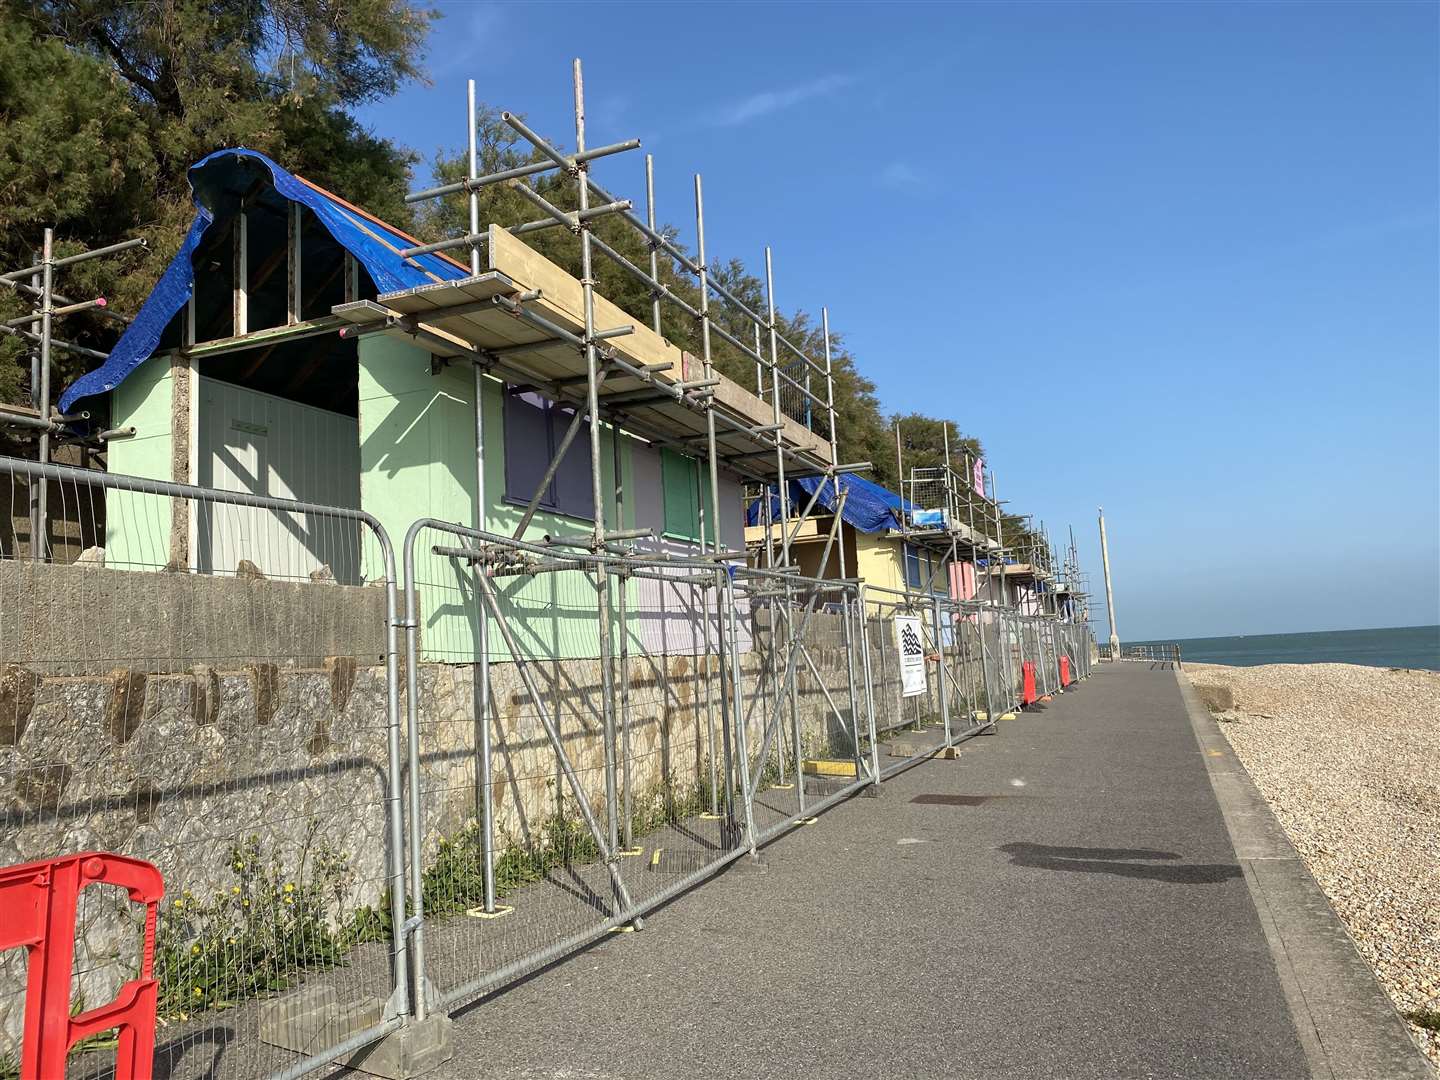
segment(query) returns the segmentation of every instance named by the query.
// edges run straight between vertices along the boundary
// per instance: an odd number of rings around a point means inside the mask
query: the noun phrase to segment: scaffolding
[[[468,163],[465,179],[409,195],[410,202],[463,196],[469,212],[464,236],[392,250],[432,280],[361,300],[354,258],[345,257],[345,300],[322,319],[305,320],[299,295],[298,212],[291,211],[287,336],[338,332],[347,341],[380,334],[422,346],[437,364],[470,365],[474,388],[474,503],[471,523],[419,518],[394,548],[380,521],[363,510],[60,468],[46,463],[0,462],[34,492],[52,479],[70,483],[72,508],[123,492],[153,555],[142,568],[170,572],[166,501],[272,511],[263,526],[280,539],[297,514],[366,536],[363,581],[384,585],[380,671],[373,673],[375,783],[359,806],[373,833],[372,898],[388,915],[367,930],[386,947],[353,968],[356,987],[392,988],[392,996],[335,1018],[318,1009],[301,1025],[281,1007],[252,1010],[254,1043],[311,1055],[276,1075],[294,1077],[475,998],[616,928],[635,927],[658,905],[828,807],[1013,716],[1023,665],[1040,663],[1046,688],[1059,683],[1058,654],[1080,656],[1085,630],[1023,617],[1000,602],[867,587],[851,576],[841,532],[847,493],[839,479],[870,464],[840,462],[828,309],[822,308],[820,356],[797,346],[777,315],[773,252],[765,247],[764,305],[748,305],[710,272],[701,177],[694,176],[695,254],[657,228],[653,159],[644,158],[645,214],[596,183],[594,164],[639,149],[638,139],[589,148],[580,61],[573,64],[574,151],[551,145],[511,112],[501,118],[540,159],[499,173],[479,174],[474,81],[466,99]],[[944,468],[911,472],[898,535],[957,560],[1003,562],[1008,548],[993,473],[967,455],[952,469],[947,426]],[[517,523],[503,534],[487,528],[484,388],[499,383],[522,387],[574,410],[529,498]],[[703,466],[697,542],[683,556],[663,549],[655,528],[626,528],[620,433],[691,457]],[[535,537],[541,497],[577,439],[589,439],[590,529]],[[746,567],[746,551],[725,549],[719,515],[721,471],[777,489],[764,503],[764,567]],[[37,430],[52,435],[48,377],[51,319],[76,309],[52,290],[54,268],[139,245],[136,241],[54,261],[48,231],[43,261],[5,277],[7,285],[39,272],[39,333],[19,327],[39,345]],[[216,657],[250,657],[245,690],[257,717],[273,705],[283,652],[258,620],[240,620],[238,647],[211,648]],[[682,671],[670,669],[674,651],[646,643],[642,605],[658,592],[673,597],[689,632]],[[584,597],[564,610],[595,635],[578,657],[536,648],[529,636],[564,597]],[[463,611],[475,635],[427,666],[436,644],[420,637],[443,568],[444,602]],[[608,259],[650,291],[649,323],[630,316],[597,292],[595,259]],[[681,694],[694,725],[685,758],[695,797],[677,800],[665,741]],[[538,210],[536,219],[510,226],[481,222],[479,191],[504,183]],[[527,246],[524,236],[552,228],[570,233],[578,248],[578,280]],[[495,810],[553,803],[556,817],[535,820],[523,851],[497,827]],[[613,216],[639,234],[649,252],[644,268],[593,233],[593,222]],[[712,352],[716,337],[754,363],[753,390],[720,375]],[[661,335],[665,303],[693,321],[701,355],[694,358]],[[243,273],[235,278],[234,337],[210,343],[207,355],[250,347]],[[554,172],[573,185],[575,210],[558,208],[529,179]],[[817,569],[800,574],[792,545],[807,526],[823,544]],[[219,590],[210,590],[208,607],[180,606],[203,625],[228,630]],[[331,704],[350,695],[343,657],[325,655]],[[511,755],[537,796],[510,792],[495,773],[515,766]],[[606,492],[601,427],[612,431],[615,492]],[[360,613],[353,620],[351,652],[374,655]],[[418,258],[447,258],[465,275],[440,277]],[[645,775],[663,788],[660,814],[645,805]],[[203,596],[199,570],[165,577]],[[446,834],[451,795],[467,816],[458,832]],[[662,270],[694,281],[693,299],[667,284]],[[794,479],[819,480],[807,500],[791,502]],[[235,235],[237,267],[247,259],[244,216]],[[551,869],[564,866],[564,886],[542,894]],[[828,523],[815,513],[827,486],[834,497]],[[194,294],[183,339],[194,359]],[[632,675],[632,660],[657,661],[655,675]],[[539,599],[518,594],[535,581],[550,589]],[[348,837],[355,819],[342,813],[334,832]],[[268,591],[251,581],[244,597],[251,604]],[[652,858],[626,862],[648,841]]]
[[[53,449],[62,444],[81,446],[82,452],[102,448],[109,440],[133,436],[134,428],[106,429],[89,433],[77,429],[92,419],[88,410],[62,416],[52,409],[52,357],[56,351],[103,363],[107,354],[56,336],[56,319],[89,312],[126,326],[130,320],[112,309],[104,295],[85,300],[73,300],[59,292],[56,280],[63,269],[88,261],[147,246],[147,241],[137,238],[61,257],[55,256],[55,230],[46,226],[41,247],[32,265],[0,274],[0,283],[29,303],[31,312],[0,324],[0,333],[26,343],[30,352],[30,410],[0,406],[0,427],[11,428],[35,440],[35,459],[42,464],[51,462]],[[31,558],[44,559],[48,553],[49,485],[38,484],[31,487],[29,511]]]
[[[734,633],[725,577],[687,571],[665,553],[645,548],[659,538],[652,529],[622,529],[625,492],[619,485],[616,520],[609,523],[602,472],[601,425],[696,459],[703,465],[696,559],[718,569],[743,563],[745,552],[723,550],[718,513],[721,469],[748,480],[776,483],[780,491],[778,544],[767,543],[766,572],[775,575],[763,596],[788,640],[770,651],[775,708],[763,734],[762,759],[773,738],[785,770],[784,740],[796,741],[779,722],[788,696],[793,721],[795,667],[807,618],[793,610],[806,591],[791,583],[790,543],[816,503],[794,515],[786,480],[802,477],[834,478],[869,465],[838,462],[828,310],[822,311],[823,356],[813,356],[791,340],[777,318],[773,253],[765,247],[764,309],[758,312],[712,275],[708,257],[702,177],[694,175],[695,254],[657,228],[653,157],[644,156],[645,215],[595,181],[592,170],[599,161],[640,149],[637,138],[601,146],[587,145],[583,68],[573,63],[574,150],[569,153],[546,140],[510,111],[500,118],[537,155],[535,162],[485,175],[478,172],[475,83],[469,81],[466,106],[467,172],[464,179],[410,194],[409,203],[463,196],[468,206],[468,231],[461,236],[399,250],[401,258],[456,252],[469,275],[336,306],[345,339],[378,333],[410,339],[446,362],[470,363],[474,372],[476,466],[472,540],[485,532],[484,423],[481,392],[486,378],[524,387],[574,408],[573,417],[509,541],[557,552],[558,566],[584,566],[595,592],[601,665],[599,709],[605,744],[605,824],[587,822],[603,851],[624,851],[627,789],[613,770],[629,728],[628,647],[625,576],[616,587],[609,558],[681,572],[696,585],[704,652],[720,657],[718,694],[706,683],[706,708],[724,718],[735,706],[735,665],[725,658]],[[588,535],[527,537],[534,511],[568,449],[588,426],[593,527]],[[477,715],[490,715],[489,626],[506,631],[486,582],[497,570],[478,544],[431,545],[475,572],[477,593]],[[596,291],[596,259],[606,259],[645,285],[651,297],[650,324],[638,323]],[[536,208],[536,219],[507,227],[481,221],[479,192],[503,184]],[[558,228],[570,232],[578,246],[579,282],[522,243],[529,233]],[[639,266],[593,232],[595,221],[613,216],[636,232],[648,250],[648,266]],[[718,374],[711,349],[717,337],[755,364],[753,392]],[[701,356],[694,358],[661,336],[662,306],[669,304],[694,321]],[[491,799],[483,799],[485,912],[495,912]],[[575,210],[558,208],[530,182],[547,173],[573,181]],[[725,791],[745,786],[731,747],[724,746]],[[662,278],[661,267],[694,283],[693,303]],[[481,724],[480,771],[488,780],[491,749],[487,724]],[[834,525],[822,566],[839,550],[840,580],[847,574]],[[542,559],[519,567],[524,574],[554,570]],[[841,595],[848,644],[850,595]],[[727,827],[738,833],[746,824],[731,818]],[[564,761],[564,747],[552,737],[554,751]]]
[[[902,522],[897,534],[908,544],[940,554],[945,568],[967,564],[978,569],[1004,560],[1006,549],[1000,499],[995,494],[995,477],[984,461],[961,449],[953,460],[949,422],[942,423],[943,460],[941,466],[913,466],[906,473],[900,420],[895,423],[897,475],[901,478]],[[999,594],[990,598],[1003,607],[1007,602],[1003,577],[999,578]],[[976,576],[973,591],[978,597],[980,580]]]
[[[1063,557],[1057,552],[1043,521],[1037,525],[1027,514],[1026,527],[1016,538],[1007,539],[993,469],[967,451],[960,451],[958,463],[952,460],[951,434],[948,423],[943,424],[943,465],[915,467],[905,472],[900,422],[895,422],[897,470],[900,476],[904,521],[899,533],[906,542],[940,551],[951,565],[964,559],[983,569],[994,584],[989,599],[1002,607],[1020,604],[1019,586],[1032,585],[1038,616],[1070,623],[1088,622],[1088,581],[1081,569],[1072,529]]]
[[[897,469],[901,478],[901,496],[912,507],[905,511],[904,533],[907,539],[919,543],[938,544],[955,554],[984,558],[1003,549],[1000,501],[986,491],[987,482],[993,492],[994,477],[983,461],[963,451],[959,462],[952,463],[949,424],[942,424],[944,463],[936,467],[912,467],[907,475],[904,468],[900,421],[895,424]]]

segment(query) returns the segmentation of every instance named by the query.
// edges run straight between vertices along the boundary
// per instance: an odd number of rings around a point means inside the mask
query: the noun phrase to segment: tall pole
[[[32,559],[42,559],[38,539],[41,535],[41,494],[46,484],[41,481],[29,484],[30,538],[30,553]],[[30,354],[30,383],[31,403],[41,421],[48,421],[48,409],[42,408],[41,375],[41,356],[39,347],[32,347]],[[45,296],[41,274],[37,271],[30,277],[33,295],[40,298],[43,306]],[[44,253],[37,251],[34,255],[34,261],[38,266]]]
[[[999,603],[1002,607],[1007,606],[1008,602],[1005,569],[1005,553],[1000,503],[993,468],[989,471],[990,487],[990,497],[995,507],[996,542],[998,547],[999,577]]]
[[[585,216],[589,206],[586,162],[578,161],[575,168],[580,226],[579,230],[584,338],[587,379],[587,406],[590,428],[592,501],[594,520],[591,548],[597,555],[603,550],[606,538],[605,503],[601,472],[601,451],[598,396],[599,362],[595,334],[594,281],[589,226]],[[607,833],[607,849],[610,853],[612,872],[618,874],[612,855],[619,845],[619,820],[614,684],[612,662],[612,613],[608,566],[602,563],[594,569],[597,596],[601,689],[601,703]],[[585,116],[581,62],[577,59],[573,63],[576,152],[583,155],[585,148]],[[624,900],[616,887],[617,905]]]
[[[470,79],[467,88],[468,166],[467,179],[473,183],[478,174],[477,135],[476,130],[476,98],[475,81]],[[468,189],[468,210],[469,234],[473,237],[479,233],[479,197],[476,189],[471,185]],[[471,276],[478,276],[480,272],[479,251],[478,247],[473,241],[470,246],[469,261]],[[483,523],[476,528],[483,530]],[[475,408],[479,408],[478,397]]]
[[[901,508],[902,528],[908,527],[904,519],[904,486],[903,459],[901,437],[900,422],[897,418],[895,425],[895,430],[897,465],[897,483],[898,493],[901,498]]]
[[[1112,658],[1118,658],[1120,640],[1117,633],[1108,547],[1103,506],[1099,510],[1099,528],[1109,627],[1109,643],[1112,650]]]
[[[732,702],[738,716],[740,685],[726,659],[726,649],[736,641],[735,613],[726,601],[731,586],[724,592],[717,585],[714,589],[717,617],[716,644],[720,667],[721,734],[727,835],[734,836],[738,831],[733,798],[736,765],[735,754],[739,753],[738,771],[744,773],[749,770],[742,742],[738,751],[733,749],[726,702]],[[713,369],[710,317],[708,306],[708,266],[705,237],[702,177],[696,173],[694,182],[697,240],[700,326],[703,376],[707,380],[712,377]],[[720,552],[718,505],[718,464],[715,417],[713,409],[706,409],[706,460],[710,506],[714,515],[713,551]],[[767,549],[773,565],[768,491],[763,491]],[[647,196],[653,224],[653,177],[647,157]],[[710,625],[707,590],[704,610],[707,645]],[[743,739],[743,731],[736,731],[737,742]],[[709,685],[707,680],[707,714],[709,707]],[[658,299],[656,305],[658,332]]]
[[[656,218],[654,189],[653,156],[647,153],[645,160],[647,218],[648,226],[653,234],[656,230]],[[660,293],[652,284],[652,328],[658,336],[662,331]],[[658,246],[652,239],[649,245],[649,266],[650,276],[653,281],[659,281]],[[704,265],[703,254],[701,260],[702,274]]]
[[[485,913],[493,914],[496,910],[493,839],[492,745],[490,723],[490,686],[488,614],[477,585],[474,598],[476,609],[476,659],[474,696],[477,718],[477,738],[479,753],[483,904]],[[487,526],[486,507],[484,405],[484,373],[478,363],[473,366],[475,465],[475,499],[472,527],[483,532]],[[472,181],[478,176],[475,81],[467,80],[467,105],[468,179]],[[473,236],[479,233],[479,196],[472,186],[468,191],[469,234]],[[480,273],[479,248],[471,244],[468,261],[472,277]],[[477,562],[473,570],[477,576],[485,574],[489,567]]]
[[[39,418],[49,424],[51,409],[51,349],[53,322],[54,242],[53,229],[46,227],[43,236],[42,302],[41,317]],[[38,528],[31,536],[31,558],[48,560],[48,510],[47,505],[48,483],[42,478],[37,481],[39,487],[38,510],[36,515]],[[50,431],[48,426],[40,429],[38,459],[42,465],[48,463],[50,458]]]
[[[780,512],[782,566],[788,570],[790,566],[789,496],[782,442],[784,418],[782,412],[773,275],[771,247],[765,246],[766,293],[769,358],[775,438],[776,462]],[[797,797],[802,815],[804,808],[804,788],[801,774],[797,700],[791,656],[794,646],[793,635],[786,648],[789,703],[795,744]],[[787,629],[793,634],[793,628],[788,618],[792,600],[789,579],[784,583],[786,621]],[[777,756],[780,767],[780,783],[785,784],[785,758],[782,746]],[[772,655],[776,624],[771,620]],[[784,689],[776,684],[778,714],[778,700]]]

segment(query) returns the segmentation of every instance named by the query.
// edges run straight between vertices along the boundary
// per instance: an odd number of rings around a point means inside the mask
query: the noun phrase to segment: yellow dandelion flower
[[[293,892],[295,887],[293,883],[287,882],[284,886],[283,891],[288,894]]]
[[[184,905],[184,900],[178,899],[173,902],[173,906],[178,909],[183,909]]]
[[[241,891],[240,886],[232,886],[231,893],[232,891],[232,895],[239,895]]]
[[[193,997],[199,998],[203,996],[203,992],[201,988],[197,986],[193,991]]]
[[[246,907],[250,907],[250,899],[246,898],[242,900],[242,906]]]
[[[293,904],[293,897],[289,896],[284,897],[284,902],[287,904]]]
[[[201,952],[201,947],[197,944],[192,946],[191,950],[191,955],[199,955]]]

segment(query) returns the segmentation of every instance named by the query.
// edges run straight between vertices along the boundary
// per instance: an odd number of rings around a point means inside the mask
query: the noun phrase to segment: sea
[[[1180,639],[1145,644],[1168,644],[1172,641],[1180,645],[1182,660],[1238,666],[1250,666],[1284,663],[1346,663],[1383,667],[1440,670],[1440,625],[1410,627]]]

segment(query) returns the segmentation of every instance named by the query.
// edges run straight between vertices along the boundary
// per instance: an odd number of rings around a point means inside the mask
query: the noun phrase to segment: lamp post
[[[1109,628],[1109,644],[1112,650],[1112,658],[1118,658],[1120,645],[1116,624],[1108,546],[1103,507],[1099,507],[1099,529]]]

